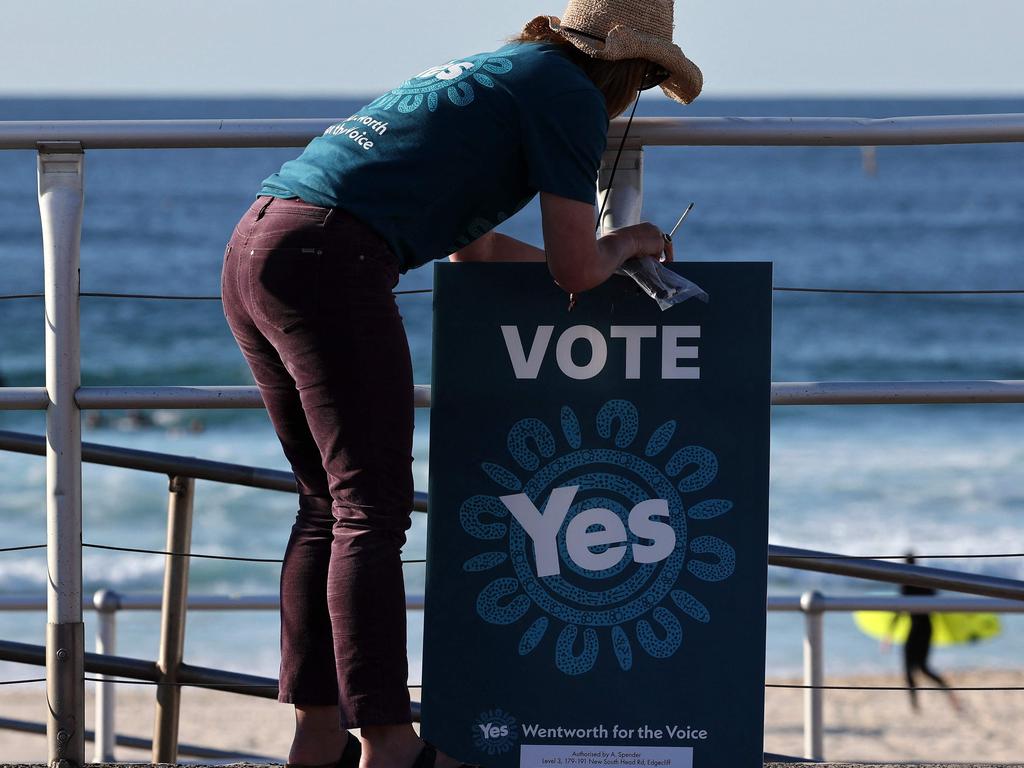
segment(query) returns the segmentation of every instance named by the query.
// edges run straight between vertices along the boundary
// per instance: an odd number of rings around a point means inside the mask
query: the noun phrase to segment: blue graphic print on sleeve
[[[606,144],[608,121],[604,97],[587,76],[554,45],[513,43],[495,52],[473,55],[430,68],[383,95],[312,141],[301,156],[264,181],[260,194],[300,198],[314,204],[344,209],[364,221],[388,242],[405,271],[454,252],[494,228],[542,191],[591,204],[595,203],[596,176]]]

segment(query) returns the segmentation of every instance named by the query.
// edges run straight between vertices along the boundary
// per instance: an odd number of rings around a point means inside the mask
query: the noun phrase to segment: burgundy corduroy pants
[[[413,497],[412,477],[413,387],[409,348],[393,293],[398,277],[397,258],[374,232],[344,211],[319,207],[301,201],[259,197],[237,225],[226,250],[222,280],[223,307],[227,321],[250,368],[297,481],[300,505],[286,550],[281,575],[281,660],[279,701],[300,705],[339,705],[343,727],[410,723],[404,586],[400,555],[409,523]]]

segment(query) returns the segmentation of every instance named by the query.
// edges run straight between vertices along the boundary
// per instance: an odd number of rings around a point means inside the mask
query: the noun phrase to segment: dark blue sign
[[[708,305],[691,300],[663,312],[628,279],[617,277],[581,297],[573,310],[542,264],[439,264],[436,269],[427,582],[423,674],[423,736],[442,750],[468,762],[503,768],[638,766],[752,768],[762,765],[770,382],[771,268],[767,263],[686,264],[685,275],[711,294]]]

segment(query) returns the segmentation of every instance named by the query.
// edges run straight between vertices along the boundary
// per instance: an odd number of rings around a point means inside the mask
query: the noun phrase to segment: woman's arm
[[[469,261],[484,262],[545,262],[545,252],[518,240],[496,232],[489,232],[476,240],[469,245],[450,255],[449,259],[454,262],[465,262]]]
[[[672,243],[666,241],[660,229],[649,222],[622,228],[595,240],[594,206],[548,193],[541,193],[541,203],[545,248],[549,270],[558,285],[568,293],[580,293],[602,284],[628,259],[640,256],[664,257],[669,262],[673,257]]]
[[[547,262],[550,271],[557,284],[569,293],[580,293],[603,283],[628,259],[639,256],[665,257],[670,262],[673,256],[672,243],[666,243],[660,230],[652,224],[647,223],[621,228],[599,239],[595,239],[594,209],[592,205],[547,193],[541,193],[541,208],[545,250],[539,249],[502,234],[490,232],[448,257],[453,262]]]

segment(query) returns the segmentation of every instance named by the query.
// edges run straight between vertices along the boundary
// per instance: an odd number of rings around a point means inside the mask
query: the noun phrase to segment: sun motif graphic
[[[501,55],[485,54],[454,60],[444,65],[433,67],[408,80],[397,88],[381,96],[368,106],[386,110],[396,107],[401,113],[413,113],[425,104],[431,112],[437,111],[442,96],[457,107],[466,107],[476,99],[475,87],[494,88],[496,84],[494,77],[506,74],[512,70],[515,51],[507,51]]]
[[[560,436],[539,418],[524,418],[513,425],[507,435],[507,449],[518,470],[486,461],[480,468],[501,491],[473,496],[460,505],[460,521],[465,532],[490,548],[464,562],[463,571],[490,576],[476,599],[477,615],[490,624],[508,626],[529,622],[519,639],[518,652],[524,657],[536,651],[553,634],[555,666],[566,675],[584,675],[595,666],[603,642],[608,644],[620,669],[631,671],[637,646],[654,660],[672,657],[684,643],[680,614],[703,624],[711,621],[710,609],[679,584],[686,575],[706,583],[728,580],[736,568],[736,550],[717,535],[688,536],[690,523],[697,527],[732,510],[732,501],[707,497],[686,506],[682,498],[708,489],[718,475],[718,459],[713,452],[697,444],[671,449],[679,425],[672,419],[655,428],[645,443],[634,445],[640,432],[639,409],[631,402],[615,398],[602,405],[596,416],[596,436],[585,434],[572,407],[561,407],[558,429]],[[559,569],[557,575],[537,576],[534,542],[501,498],[523,493],[538,511],[544,511],[554,492],[578,488],[556,538]],[[587,570],[574,561],[567,548],[567,532],[574,518],[589,510],[618,517],[628,541],[617,545],[625,554],[603,570]],[[652,499],[664,500],[676,546],[658,562],[639,562],[631,553],[651,543],[628,528],[631,510]],[[611,544],[588,548],[594,556],[608,551]]]

